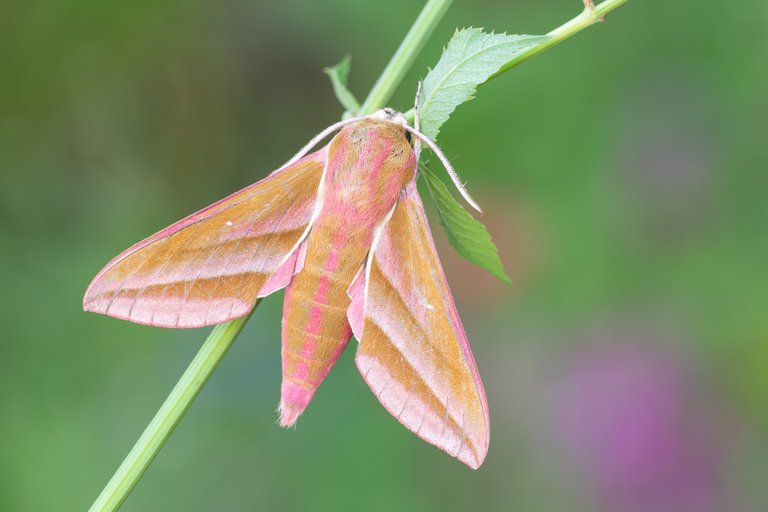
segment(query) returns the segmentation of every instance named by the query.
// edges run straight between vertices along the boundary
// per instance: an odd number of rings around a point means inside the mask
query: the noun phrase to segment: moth
[[[285,287],[282,323],[282,377],[279,424],[293,427],[353,334],[359,343],[354,361],[364,379],[386,410],[413,433],[475,469],[484,462],[489,442],[488,408],[484,389],[437,254],[417,188],[418,158],[422,140],[435,152],[468,202],[477,207],[438,147],[394,109],[384,109],[372,114],[335,123],[313,138],[298,154],[269,176],[173,224],[119,254],[96,275],[85,293],[83,309],[147,325],[172,328],[193,328],[222,323],[248,314],[257,300]],[[321,140],[339,131],[322,149],[309,153]]]

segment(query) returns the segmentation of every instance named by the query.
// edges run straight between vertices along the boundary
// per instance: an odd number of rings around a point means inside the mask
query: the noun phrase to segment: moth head
[[[375,119],[387,121],[403,127],[407,126],[406,118],[404,114],[393,109],[388,107],[379,110],[370,116],[370,118]]]
[[[391,108],[383,108],[370,115],[345,119],[328,127],[313,138],[293,157],[280,168],[280,170],[296,162],[325,137],[347,125],[367,119],[375,119],[390,122],[401,127],[406,132],[422,141],[438,156],[460,193],[470,205],[480,212],[482,211],[475,201],[469,195],[464,185],[447,159],[436,143],[429,138],[416,128],[409,125],[404,114]]]

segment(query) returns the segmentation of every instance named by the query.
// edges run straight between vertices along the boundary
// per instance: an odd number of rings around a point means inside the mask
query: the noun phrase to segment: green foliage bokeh
[[[489,395],[493,436],[487,463],[476,473],[414,437],[387,415],[359,377],[348,349],[293,432],[275,426],[280,380],[280,297],[266,299],[162,452],[126,502],[122,510],[601,510],[607,493],[589,458],[576,455],[557,426],[562,402],[572,403],[561,382],[583,358],[596,365],[619,347],[653,347],[686,384],[667,393],[681,397],[675,411],[703,446],[693,459],[710,469],[703,485],[712,510],[764,510],[768,503],[763,484],[768,473],[768,272],[766,176],[768,6],[728,7],[713,1],[647,2],[632,0],[607,20],[480,88],[477,99],[460,107],[441,131],[441,144],[478,202],[514,284],[507,287],[454,255],[441,234],[439,249]],[[104,2],[47,0],[35,5],[17,1],[4,7],[0,23],[0,271],[3,334],[0,340],[0,510],[84,510],[95,498],[204,339],[205,332],[153,329],[81,312],[80,303],[87,283],[112,256],[154,231],[266,175],[342,113],[322,68],[352,54],[351,89],[362,99],[418,13],[420,4],[404,0],[380,3],[349,1]],[[473,26],[512,33],[542,34],[576,14],[582,5],[574,0],[538,2],[455,2],[390,105],[406,111],[412,105],[416,82],[434,64],[456,27]]]

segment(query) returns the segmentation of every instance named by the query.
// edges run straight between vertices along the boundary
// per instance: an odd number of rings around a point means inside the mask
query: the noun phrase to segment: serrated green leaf
[[[485,269],[504,282],[511,284],[511,280],[507,274],[498,255],[498,251],[484,225],[478,221],[461,206],[450,193],[444,182],[437,177],[425,166],[421,166],[422,174],[436,205],[441,222],[446,231],[450,243],[460,255],[475,264]]]
[[[351,57],[347,54],[339,63],[332,67],[324,68],[324,71],[330,78],[335,95],[344,108],[352,114],[356,113],[360,108],[360,104],[347,87],[349,74],[351,63]]]
[[[547,39],[547,36],[513,35],[486,33],[476,27],[456,31],[437,64],[428,74],[423,83],[423,91],[419,105],[421,131],[428,137],[435,141],[441,127],[457,106],[473,98],[477,87],[496,73],[518,53]]]

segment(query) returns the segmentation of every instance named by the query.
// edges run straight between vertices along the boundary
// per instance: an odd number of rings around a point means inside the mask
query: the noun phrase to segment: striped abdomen
[[[340,355],[350,338],[351,333],[346,314],[350,300],[346,292],[348,287],[365,258],[370,241],[370,234],[358,231],[353,240],[338,235],[333,236],[326,221],[314,228],[307,242],[307,255],[303,270],[296,275],[286,291],[283,317],[282,344],[283,378],[281,394],[281,424],[290,425],[308,404],[317,388]],[[331,235],[325,240],[322,235]]]

